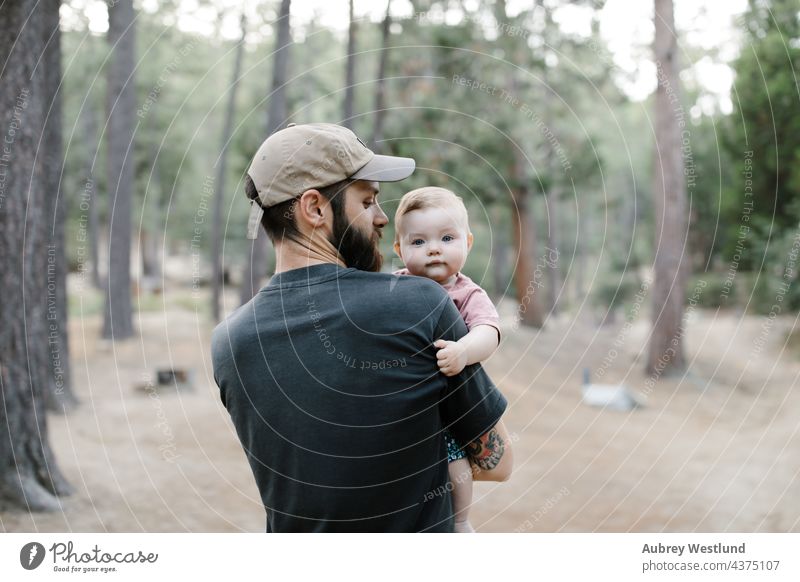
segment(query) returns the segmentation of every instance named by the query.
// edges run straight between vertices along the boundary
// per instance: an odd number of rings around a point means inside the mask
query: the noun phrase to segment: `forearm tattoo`
[[[467,445],[467,452],[474,464],[479,468],[483,470],[492,470],[498,465],[504,453],[505,445],[503,440],[496,428],[492,428],[491,430],[477,439]]]

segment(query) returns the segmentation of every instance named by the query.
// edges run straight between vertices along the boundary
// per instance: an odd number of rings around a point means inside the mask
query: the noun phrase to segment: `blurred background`
[[[247,202],[241,183],[252,156],[265,137],[289,123],[332,122],[347,125],[375,152],[414,157],[419,168],[407,181],[382,186],[382,206],[391,219],[403,192],[424,185],[446,186],[465,199],[475,242],[464,272],[485,288],[499,306],[505,333],[500,349],[484,366],[509,400],[509,428],[515,441],[516,473],[509,483],[476,485],[473,524],[481,531],[795,531],[800,520],[796,382],[800,368],[798,256],[800,241],[800,9],[796,0],[689,1],[343,0],[22,1],[0,5],[0,132],[0,320],[0,378],[5,406],[0,411],[0,524],[4,531],[261,531],[265,522],[258,492],[213,380],[209,356],[209,333],[224,316],[252,297],[274,271],[274,254],[262,232],[257,242],[246,240]],[[392,224],[383,239],[385,271],[403,267],[391,249]]]

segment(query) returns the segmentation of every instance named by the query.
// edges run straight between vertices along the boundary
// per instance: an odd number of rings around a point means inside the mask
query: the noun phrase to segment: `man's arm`
[[[501,419],[497,424],[484,434],[467,445],[465,449],[470,460],[474,481],[507,481],[510,477],[513,470],[513,454],[510,439],[506,427]]]

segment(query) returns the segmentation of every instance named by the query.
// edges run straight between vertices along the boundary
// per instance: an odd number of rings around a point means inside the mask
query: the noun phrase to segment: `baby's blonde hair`
[[[420,210],[430,208],[453,209],[455,218],[469,234],[468,212],[462,198],[451,191],[444,188],[428,186],[416,189],[405,194],[402,198],[395,215],[395,243],[399,241],[401,231],[402,217],[415,210]]]

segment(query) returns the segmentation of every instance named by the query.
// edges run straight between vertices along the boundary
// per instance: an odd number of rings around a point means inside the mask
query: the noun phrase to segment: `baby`
[[[423,187],[403,195],[395,217],[395,236],[394,249],[407,267],[394,274],[428,277],[443,286],[456,305],[470,332],[456,342],[443,340],[435,341],[439,370],[447,376],[452,376],[461,372],[465,366],[486,360],[496,349],[500,339],[499,316],[490,299],[482,288],[460,272],[464,265],[473,242],[473,236],[469,228],[467,211],[462,199],[449,190],[437,187]],[[450,480],[453,486],[453,505],[456,532],[474,532],[468,520],[468,513],[472,498],[472,470],[465,454],[450,435],[446,433]]]

